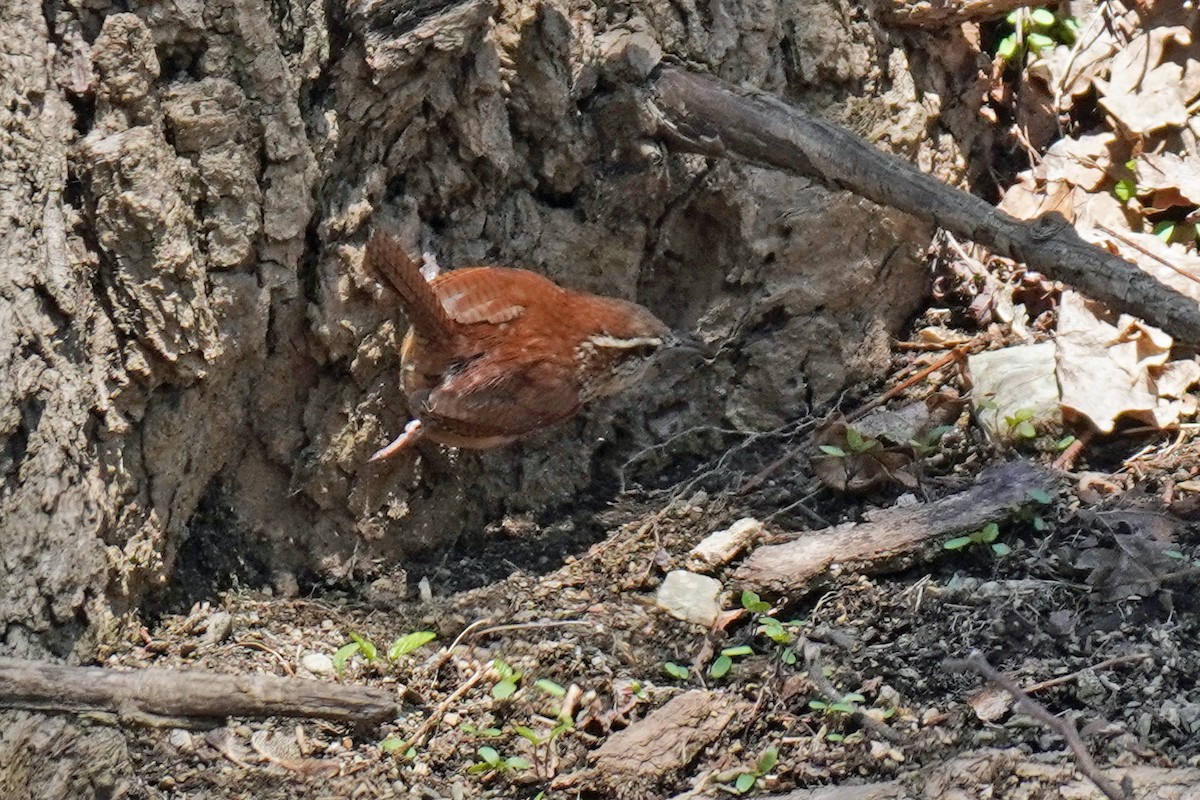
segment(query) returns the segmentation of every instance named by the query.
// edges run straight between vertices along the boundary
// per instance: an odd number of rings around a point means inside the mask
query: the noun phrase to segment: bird
[[[400,435],[369,457],[372,462],[390,457],[424,438],[451,447],[475,449],[499,448],[573,418],[589,401],[614,394],[638,382],[656,353],[678,342],[671,329],[646,308],[631,301],[567,289],[534,271],[486,265],[456,269],[429,278],[393,235],[377,228],[367,243],[364,265],[369,274],[393,291],[410,325],[400,349],[401,373],[400,385],[413,418]]]

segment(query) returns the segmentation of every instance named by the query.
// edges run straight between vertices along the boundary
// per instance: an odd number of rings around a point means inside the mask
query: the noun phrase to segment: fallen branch
[[[861,572],[879,572],[909,565],[920,549],[930,542],[949,535],[979,530],[986,524],[1007,516],[1013,508],[1029,501],[1029,492],[1036,490],[1047,492],[1053,488],[1053,478],[1046,470],[1024,461],[1016,461],[987,469],[979,475],[977,483],[966,491],[925,504],[900,508],[889,508],[868,512],[864,523],[846,523],[822,530],[802,532],[798,538],[786,543],[760,547],[749,556],[734,576],[739,584],[754,590],[793,595],[812,590],[814,582],[833,566]]]
[[[927,28],[940,28],[959,25],[965,22],[979,22],[1003,18],[1012,11],[1030,4],[1027,0],[898,0],[888,12],[889,21],[896,25]]]
[[[715,78],[664,64],[653,73],[648,86],[648,103],[660,136],[677,150],[736,159],[803,175],[931,222],[1054,278],[1074,285],[1088,295],[1163,328],[1185,342],[1200,343],[1200,308],[1196,301],[1172,289],[1137,266],[1083,240],[1062,216],[1053,212],[1030,221],[1019,220],[975,196],[947,185],[894,155],[879,150],[856,134],[764,93],[738,89]]]
[[[196,670],[151,669],[120,671],[96,667],[75,667],[0,657],[0,708],[62,713],[109,712],[128,721],[148,725],[177,725],[184,721],[219,720],[230,717],[289,717],[312,718],[359,724],[374,724],[397,717],[399,709],[394,691],[379,688],[350,686],[320,681],[264,675],[235,675]]]
[[[948,659],[943,662],[946,669],[953,672],[973,671],[1010,694],[1016,702],[1018,708],[1061,736],[1074,755],[1078,769],[1086,777],[1110,800],[1131,800],[1132,789],[1127,778],[1120,787],[1100,771],[1075,727],[1068,719],[1054,715],[1042,705],[1034,700],[1011,680],[995,669],[979,651],[973,651],[966,659]]]

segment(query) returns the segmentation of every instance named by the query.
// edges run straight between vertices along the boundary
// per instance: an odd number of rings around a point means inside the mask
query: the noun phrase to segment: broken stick
[[[804,532],[788,543],[758,547],[736,572],[735,579],[740,585],[758,591],[795,595],[811,591],[833,565],[868,573],[875,573],[907,565],[924,546],[947,536],[981,529],[985,524],[1005,517],[1015,508],[1029,501],[1030,491],[1050,492],[1055,481],[1047,470],[1025,461],[1016,461],[987,469],[980,474],[975,485],[964,491],[935,501],[914,506],[885,508],[867,513],[865,523],[849,522],[825,529]]]
[[[180,720],[197,722],[235,717],[291,717],[314,718],[357,724],[375,724],[397,717],[399,706],[394,691],[379,688],[351,686],[314,680],[261,675],[236,675],[197,670],[144,669],[121,671],[96,667],[75,667],[0,657],[0,708],[64,713],[108,712],[142,724],[180,724]]]

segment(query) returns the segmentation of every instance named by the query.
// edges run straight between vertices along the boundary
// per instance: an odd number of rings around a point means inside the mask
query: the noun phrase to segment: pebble
[[[301,658],[300,662],[300,666],[304,669],[315,675],[331,675],[335,674],[335,668],[331,657],[322,653],[308,653]]]
[[[194,743],[192,735],[189,731],[179,728],[175,728],[169,733],[168,740],[172,747],[181,753],[191,753],[194,749]]]
[[[684,570],[673,570],[667,574],[659,588],[656,599],[657,606],[678,619],[707,627],[711,627],[720,612],[719,595],[723,587],[719,580]]]
[[[206,622],[206,628],[201,640],[204,645],[217,645],[230,635],[233,625],[233,617],[229,612],[219,611],[210,615]]]

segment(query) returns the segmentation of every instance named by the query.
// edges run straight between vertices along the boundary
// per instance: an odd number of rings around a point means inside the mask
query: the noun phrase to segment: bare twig
[[[1146,660],[1152,657],[1147,653],[1136,653],[1123,656],[1113,657],[1068,674],[1032,684],[1026,687],[1024,691],[1029,694],[1071,682],[1079,678],[1085,672],[1101,670],[1127,663]]]
[[[481,680],[494,665],[494,661],[489,661],[481,666],[457,689],[440,703],[408,740],[392,751],[403,755],[410,748],[420,745],[433,728],[438,724],[451,707],[457,702]]]
[[[1075,757],[1077,768],[1086,777],[1110,800],[1132,800],[1131,788],[1126,780],[1121,787],[1105,777],[1096,764],[1074,725],[1070,720],[1055,715],[1031,697],[1011,680],[990,664],[980,651],[974,650],[964,659],[948,659],[942,663],[947,670],[959,673],[973,671],[1010,694],[1019,708],[1062,737]]]

